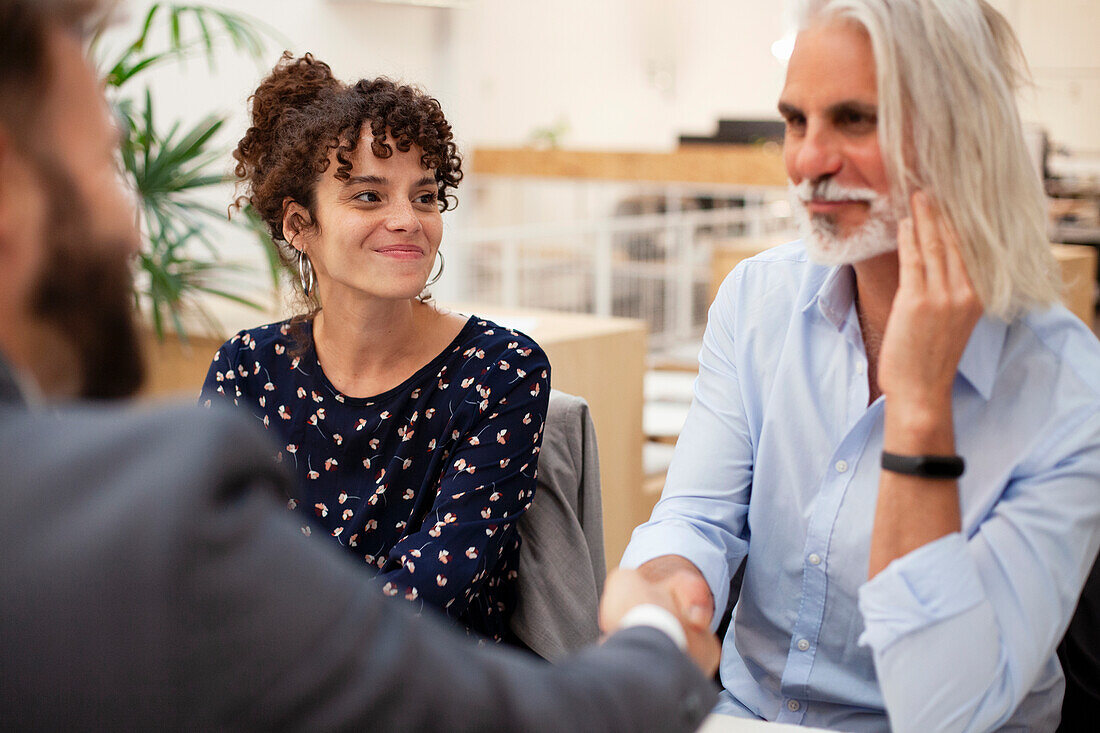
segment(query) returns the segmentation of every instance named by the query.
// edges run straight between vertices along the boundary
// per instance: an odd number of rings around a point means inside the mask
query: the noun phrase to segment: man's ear
[[[17,272],[38,256],[33,246],[41,232],[45,210],[45,200],[40,181],[29,161],[19,151],[11,134],[4,126],[0,124],[0,269],[8,275],[13,267]]]
[[[14,222],[12,211],[15,180],[15,172],[12,166],[18,162],[13,160],[14,150],[10,135],[4,127],[0,125],[0,249],[9,243],[8,233]]]
[[[9,322],[2,331],[7,332],[26,324],[10,322],[24,320],[33,288],[46,256],[44,234],[48,199],[40,177],[31,163],[21,152],[9,130],[0,124],[0,320]],[[9,342],[0,344],[10,351],[15,347]]]
[[[304,251],[304,242],[295,242],[298,236],[307,229],[313,226],[312,218],[306,208],[287,196],[283,203],[282,228],[285,240],[297,249]]]

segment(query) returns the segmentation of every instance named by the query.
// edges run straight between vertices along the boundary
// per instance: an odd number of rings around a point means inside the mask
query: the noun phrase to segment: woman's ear
[[[288,196],[284,201],[283,209],[282,228],[284,236],[287,242],[292,244],[296,249],[303,250],[304,246],[303,242],[295,243],[296,238],[304,231],[313,226],[312,218],[306,208]]]

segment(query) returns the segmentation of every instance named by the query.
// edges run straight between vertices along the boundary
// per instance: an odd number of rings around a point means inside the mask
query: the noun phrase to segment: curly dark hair
[[[234,203],[238,209],[247,202],[265,223],[277,245],[283,263],[295,276],[290,279],[300,291],[296,276],[297,251],[287,243],[283,230],[284,201],[291,200],[300,204],[315,218],[315,190],[318,180],[329,168],[331,151],[336,150],[337,167],[333,175],[344,182],[351,177],[352,156],[368,124],[372,136],[371,151],[380,158],[391,157],[394,147],[405,153],[415,144],[422,150],[421,164],[433,171],[441,213],[457,203],[452,193],[462,179],[461,160],[449,125],[438,102],[415,87],[399,84],[387,78],[363,79],[349,86],[334,77],[330,67],[307,53],[298,59],[286,51],[268,76],[262,81],[250,99],[252,124],[234,151],[236,175],[247,192]],[[320,304],[303,291],[304,298],[314,314]]]

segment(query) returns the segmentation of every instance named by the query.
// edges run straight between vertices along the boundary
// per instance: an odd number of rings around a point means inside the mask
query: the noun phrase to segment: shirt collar
[[[984,399],[988,400],[991,396],[1007,331],[1007,324],[999,319],[986,315],[979,320],[973,331],[959,363],[958,371]],[[803,309],[803,313],[808,313],[815,307],[825,319],[839,331],[843,328],[855,297],[855,278],[853,269],[849,264],[832,267],[818,290]]]
[[[853,303],[855,295],[855,278],[853,268],[849,265],[839,265],[831,268],[818,290],[803,309],[803,313],[807,313],[815,306],[822,316],[839,331],[843,328],[848,313]]]
[[[960,360],[958,371],[985,400],[989,400],[998,371],[1008,327],[1008,323],[987,314],[982,316],[975,327]]]

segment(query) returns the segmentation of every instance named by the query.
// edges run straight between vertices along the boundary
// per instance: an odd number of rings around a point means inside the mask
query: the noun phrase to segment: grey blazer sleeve
[[[0,417],[6,511],[0,518],[0,715],[11,727],[135,730],[511,730],[676,731],[696,728],[715,699],[712,684],[658,631],[633,628],[554,667],[507,649],[481,647],[431,617],[412,618],[405,603],[385,598],[350,556],[325,543],[305,540],[276,497],[287,479],[269,465],[270,447],[235,415],[181,410],[168,414],[132,416],[115,411],[70,412],[54,418]]]

